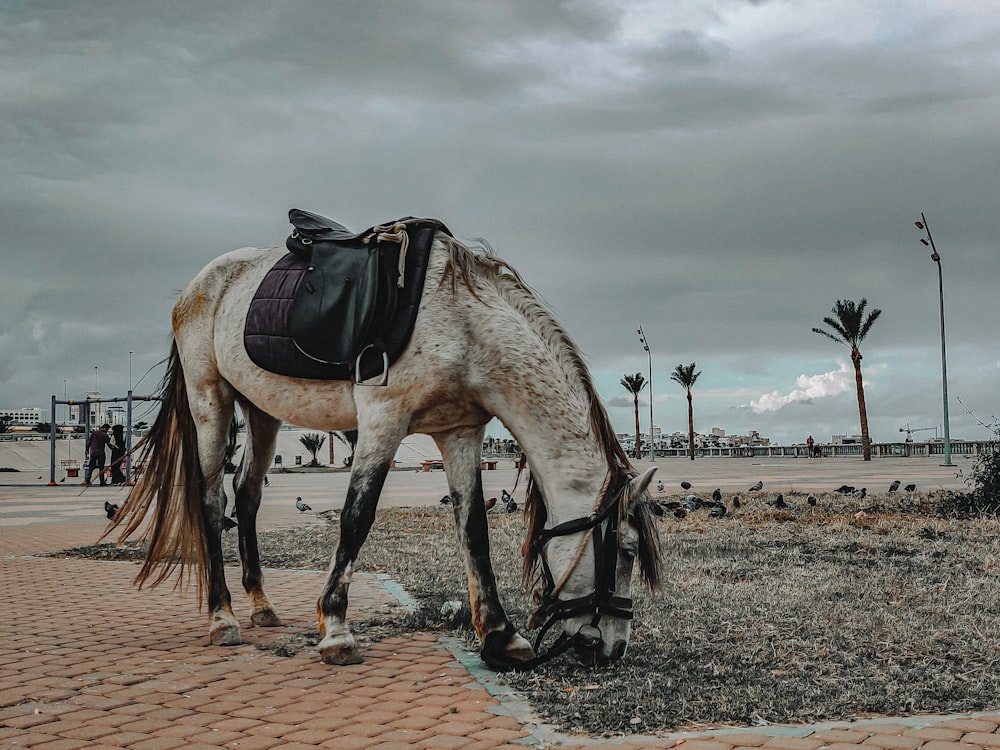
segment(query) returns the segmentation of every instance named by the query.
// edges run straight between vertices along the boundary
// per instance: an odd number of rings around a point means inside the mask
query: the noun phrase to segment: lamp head
[[[916,227],[917,228],[923,230],[925,227],[923,222],[921,221],[917,221],[915,222],[914,223]]]

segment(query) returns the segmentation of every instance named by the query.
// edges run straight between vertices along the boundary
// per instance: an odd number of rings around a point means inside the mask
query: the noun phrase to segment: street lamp
[[[654,436],[653,425],[653,396],[651,352],[643,330],[641,324],[637,330],[641,344],[648,355],[649,367],[649,394],[650,414],[649,441],[650,461],[655,460],[655,453],[653,440]]]
[[[937,265],[939,281],[940,324],[943,408],[944,454],[944,466],[952,466],[948,405],[948,396],[944,307],[942,266],[940,256],[936,249],[925,215],[921,211],[921,220],[915,222],[915,227],[926,232],[926,237],[919,240],[922,244],[931,248],[931,258]]]

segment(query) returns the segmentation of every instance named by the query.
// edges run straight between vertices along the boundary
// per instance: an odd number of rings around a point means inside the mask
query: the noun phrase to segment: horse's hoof
[[[529,642],[519,634],[516,633],[508,642],[504,650],[506,655],[512,660],[517,661],[526,661],[535,658],[535,653],[533,648]]]
[[[324,637],[317,646],[323,663],[334,665],[346,665],[362,663],[363,659],[352,635],[348,632],[333,636]]]
[[[220,627],[213,627],[210,631],[210,640],[212,645],[221,646],[237,646],[243,643],[239,627],[232,625],[224,625]]]
[[[252,624],[259,627],[283,627],[284,623],[272,609],[265,609],[252,613],[251,618]]]

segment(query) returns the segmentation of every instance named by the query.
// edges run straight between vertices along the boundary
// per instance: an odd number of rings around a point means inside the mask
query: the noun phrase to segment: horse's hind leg
[[[457,531],[464,555],[469,583],[472,623],[480,640],[484,644],[483,659],[489,663],[506,664],[531,659],[535,655],[530,643],[514,630],[500,601],[490,554],[489,532],[482,484],[481,455],[484,428],[460,428],[433,436],[441,451],[447,475]],[[486,640],[491,633],[502,633],[502,638]],[[488,648],[497,653],[487,653]]]
[[[340,518],[340,538],[332,561],[327,583],[317,603],[318,626],[322,638],[318,645],[322,660],[329,664],[350,664],[363,662],[354,638],[346,624],[346,611],[348,603],[348,589],[352,580],[355,562],[373,524],[377,503],[396,449],[404,436],[406,431],[391,435],[386,434],[385,428],[378,430],[359,424],[359,440],[355,454],[346,500]]]
[[[277,627],[283,624],[273,608],[263,589],[263,580],[257,536],[256,521],[262,497],[262,483],[274,453],[280,422],[251,404],[241,400],[240,405],[244,414],[247,433],[247,442],[239,470],[234,481],[234,489],[239,547],[242,565],[242,583],[252,605],[251,621],[254,625],[264,627]]]
[[[199,459],[204,481],[204,493],[202,497],[202,514],[205,527],[209,566],[208,585],[208,607],[211,618],[210,638],[212,645],[238,645],[242,643],[239,626],[232,609],[231,596],[226,583],[221,539],[226,500],[224,485],[224,465],[226,460],[230,424],[234,413],[234,398],[230,386],[215,373],[199,379],[188,378],[188,391],[191,411],[196,427]]]

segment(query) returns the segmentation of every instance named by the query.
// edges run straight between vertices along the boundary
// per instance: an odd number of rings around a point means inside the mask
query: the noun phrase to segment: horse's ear
[[[645,473],[630,480],[630,485],[629,496],[633,498],[637,497],[646,491],[657,469],[655,466],[648,469]]]

